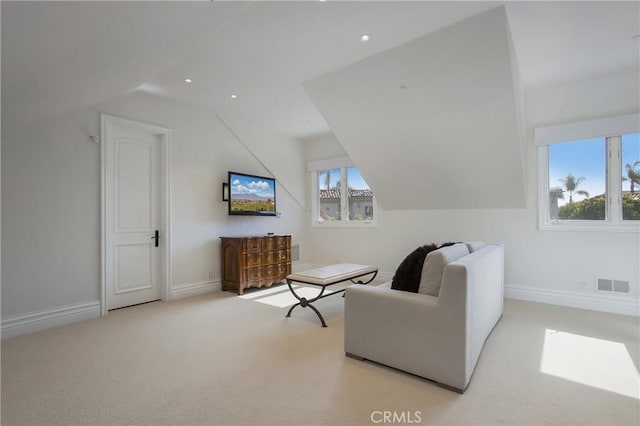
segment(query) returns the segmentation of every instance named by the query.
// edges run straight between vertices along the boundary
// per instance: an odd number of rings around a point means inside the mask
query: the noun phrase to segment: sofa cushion
[[[395,290],[399,290],[417,293],[419,288],[423,271],[424,262],[427,255],[431,252],[440,248],[454,245],[454,242],[446,242],[439,245],[433,244],[429,244],[419,247],[407,256],[399,266],[394,275],[391,288]]]
[[[486,243],[482,241],[470,241],[465,243],[469,251],[469,253],[472,253],[486,246]]]
[[[417,293],[420,283],[424,261],[428,253],[439,248],[434,244],[430,244],[419,247],[409,254],[401,263],[397,269],[392,280],[391,288],[395,290],[399,290]]]
[[[428,253],[425,259],[418,291],[420,293],[438,297],[444,270],[447,264],[469,254],[469,248],[464,244],[459,243],[451,246],[443,247]]]

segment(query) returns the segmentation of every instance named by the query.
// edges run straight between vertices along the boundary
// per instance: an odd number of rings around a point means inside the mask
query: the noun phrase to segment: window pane
[[[373,194],[369,187],[356,167],[348,167],[347,172],[348,202],[349,210],[349,220],[365,220],[369,221],[373,219]]]
[[[341,198],[340,185],[341,169],[332,169],[318,172],[319,206],[319,221],[336,220],[341,220]]]
[[[604,220],[606,213],[606,143],[604,138],[598,138],[571,142],[553,144],[549,145],[549,212],[550,219],[571,220]]]
[[[622,191],[623,205],[622,207],[624,220],[640,220],[640,134],[635,134],[622,135],[622,150],[621,154],[622,168]]]

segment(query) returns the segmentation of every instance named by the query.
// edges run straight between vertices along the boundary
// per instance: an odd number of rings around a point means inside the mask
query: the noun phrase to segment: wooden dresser
[[[222,285],[222,290],[235,290],[239,295],[243,294],[244,289],[252,287],[269,287],[273,284],[282,282],[291,271],[291,235],[269,235],[261,236],[221,237]]]

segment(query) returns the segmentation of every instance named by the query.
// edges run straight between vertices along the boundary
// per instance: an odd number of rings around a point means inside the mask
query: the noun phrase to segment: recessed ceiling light
[[[185,83],[192,83],[192,80],[189,78],[187,78],[183,81],[185,81]]]
[[[236,94],[232,94],[230,97],[233,99],[236,99],[237,97],[237,95]]]
[[[364,34],[360,36],[360,40],[364,42],[368,41],[370,40],[370,36],[366,34]]]

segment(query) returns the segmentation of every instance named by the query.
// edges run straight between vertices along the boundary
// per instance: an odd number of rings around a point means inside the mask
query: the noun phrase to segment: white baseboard
[[[574,292],[539,288],[510,285],[505,287],[505,297],[512,299],[543,303],[597,311],[634,316],[640,316],[640,301],[629,297],[614,297],[606,295]]]
[[[221,279],[216,279],[216,280],[188,283],[173,286],[171,290],[171,300],[175,300],[184,298],[208,293],[216,291],[221,291]]]
[[[39,311],[5,319],[1,323],[1,331],[3,339],[49,328],[100,317],[100,311],[101,305],[99,301],[85,303],[65,306],[52,309]]]

